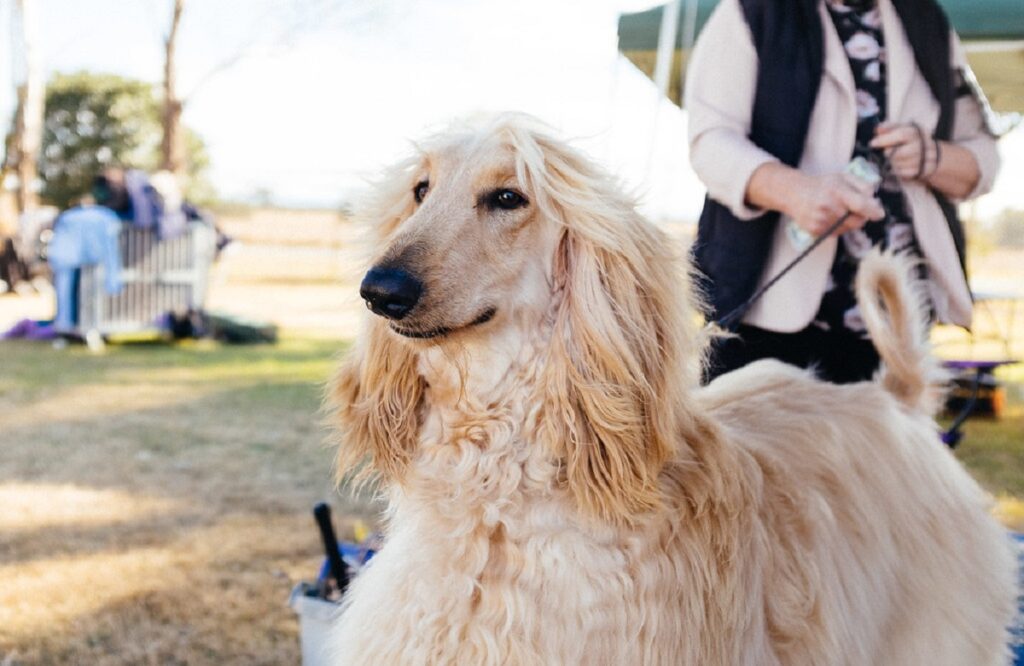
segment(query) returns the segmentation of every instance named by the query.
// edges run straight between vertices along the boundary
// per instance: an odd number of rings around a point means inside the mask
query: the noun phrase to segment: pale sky
[[[205,139],[212,159],[212,179],[221,196],[240,199],[266,187],[283,204],[334,206],[348,199],[383,165],[403,155],[413,139],[451,119],[480,112],[514,110],[535,114],[573,139],[640,193],[648,213],[657,218],[695,219],[702,203],[703,191],[686,160],[685,114],[658,98],[652,84],[616,52],[616,23],[619,12],[647,8],[651,0],[390,0],[307,0],[285,3],[268,0],[187,0],[180,41],[179,72],[182,92],[192,92],[183,118]],[[158,83],[162,75],[162,34],[168,21],[170,0],[40,0],[42,53],[47,71],[102,70]],[[1024,207],[1022,195],[1009,186],[1008,177],[1024,178],[1024,132],[1003,143],[1011,158],[997,194],[977,207],[984,216],[1010,205]],[[0,109],[6,122],[11,103],[10,53],[0,48]],[[0,42],[6,42],[9,2],[0,4]],[[235,63],[209,78],[209,73],[240,55]]]

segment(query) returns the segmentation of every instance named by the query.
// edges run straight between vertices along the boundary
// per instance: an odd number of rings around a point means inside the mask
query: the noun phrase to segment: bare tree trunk
[[[24,83],[18,88],[18,110],[13,145],[16,155],[15,170],[18,176],[17,204],[21,212],[35,208],[38,204],[38,196],[35,190],[35,184],[38,177],[37,160],[42,141],[45,89],[41,64],[38,51],[37,0],[18,0],[22,32],[22,43],[24,51],[25,75]]]
[[[181,120],[183,104],[177,93],[176,70],[176,43],[180,22],[184,9],[184,0],[174,0],[172,19],[169,33],[165,41],[163,131],[161,150],[161,167],[173,173],[180,179],[184,177],[186,169],[184,138]]]

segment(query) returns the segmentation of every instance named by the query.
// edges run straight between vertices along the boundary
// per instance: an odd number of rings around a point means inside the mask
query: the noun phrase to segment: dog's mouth
[[[451,327],[440,327],[424,330],[419,330],[404,328],[394,322],[390,322],[391,329],[404,337],[416,339],[431,339],[446,336],[452,333],[474,327],[485,323],[491,320],[495,315],[497,311],[497,307],[489,307],[469,323],[464,325]]]

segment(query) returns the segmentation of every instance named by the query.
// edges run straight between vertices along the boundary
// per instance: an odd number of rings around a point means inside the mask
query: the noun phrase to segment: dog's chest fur
[[[558,463],[531,437],[541,413],[534,394],[540,345],[526,344],[512,352],[491,348],[486,353],[504,355],[505,364],[487,363],[501,368],[488,377],[459,377],[459,366],[440,356],[421,360],[423,374],[429,383],[420,446],[406,482],[391,492],[387,545],[355,583],[336,648],[345,663],[658,663],[659,656],[708,655],[708,646],[700,644],[700,633],[686,635],[680,627],[703,627],[708,615],[706,586],[722,576],[706,570],[707,554],[682,552],[683,535],[673,533],[664,520],[631,531],[599,524],[580,516],[560,484]],[[659,624],[672,617],[672,627]]]

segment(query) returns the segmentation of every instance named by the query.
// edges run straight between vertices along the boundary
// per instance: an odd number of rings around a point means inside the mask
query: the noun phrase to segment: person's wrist
[[[799,212],[806,193],[814,189],[813,181],[814,177],[794,169],[787,173],[786,182],[782,183],[776,191],[778,199],[777,209],[782,214],[795,220],[799,218]]]
[[[928,136],[918,123],[913,122],[909,124],[915,131],[917,136],[918,154],[919,155],[917,169],[911,180],[920,181],[926,181],[932,174],[926,171],[927,163],[927,157],[928,151],[927,140]]]
[[[790,186],[791,174],[796,171],[778,161],[769,161],[760,165],[754,172],[749,181],[745,201],[745,205],[752,208],[782,212],[781,206],[786,202],[779,192],[785,192]]]
[[[934,164],[932,169],[928,176],[929,179],[937,173],[940,167],[942,156],[941,140],[933,138],[934,150]]]
[[[932,186],[933,180],[939,169],[942,149],[939,144],[939,140],[931,137],[932,144],[930,153],[929,166],[927,173],[917,180],[921,183],[927,186]]]

